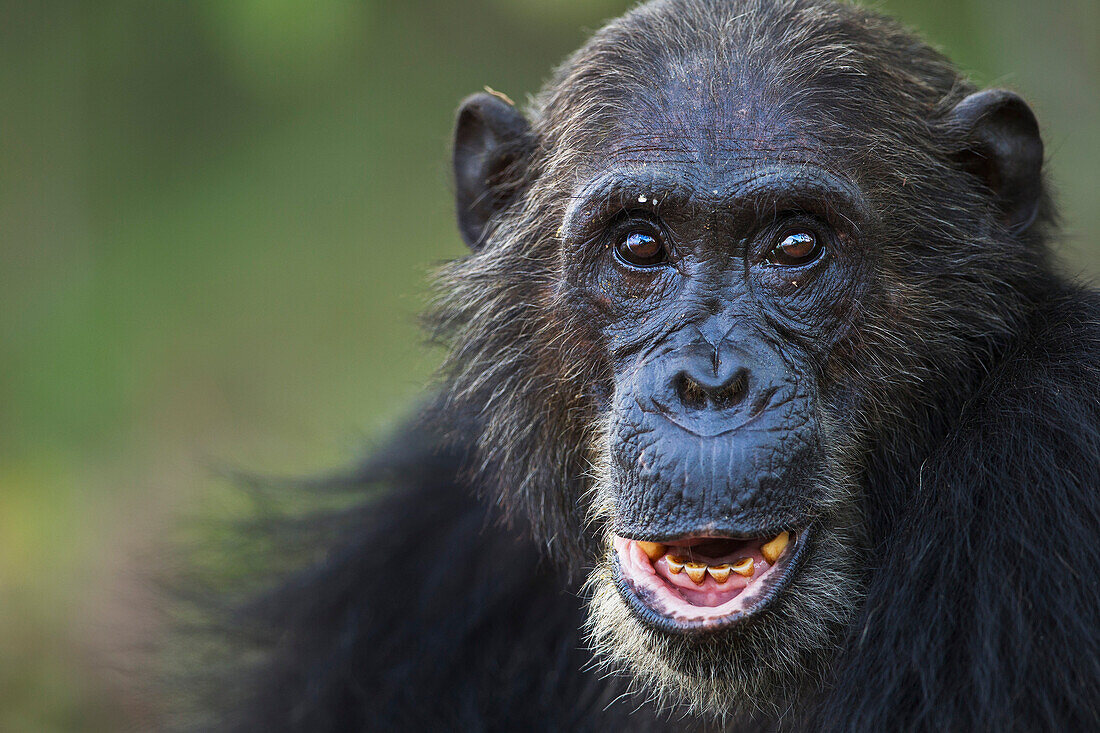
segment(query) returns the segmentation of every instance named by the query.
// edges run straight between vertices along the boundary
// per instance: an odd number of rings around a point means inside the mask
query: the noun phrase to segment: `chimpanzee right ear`
[[[458,112],[454,136],[453,163],[456,186],[456,204],[459,229],[468,246],[475,251],[484,243],[487,225],[491,217],[512,203],[518,191],[533,145],[528,122],[515,106],[494,94],[479,93],[466,98]]]

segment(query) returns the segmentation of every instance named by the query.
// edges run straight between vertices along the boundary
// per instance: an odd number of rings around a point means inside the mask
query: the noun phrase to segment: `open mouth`
[[[801,556],[807,531],[783,531],[768,537],[752,539],[701,537],[660,543],[634,540],[614,535],[613,544],[617,560],[615,576],[620,591],[631,607],[646,622],[660,629],[678,633],[712,631],[732,625],[762,610],[786,585]]]

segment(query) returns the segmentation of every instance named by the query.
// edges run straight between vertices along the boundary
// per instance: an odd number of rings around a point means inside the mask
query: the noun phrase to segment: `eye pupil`
[[[821,250],[817,237],[813,233],[806,231],[786,233],[778,242],[769,259],[775,264],[786,266],[796,266],[805,264],[817,258]]]
[[[629,232],[621,239],[617,249],[621,258],[631,265],[644,267],[662,264],[666,259],[664,246],[659,238],[650,233],[636,230]]]
[[[781,245],[785,254],[796,259],[804,257],[810,254],[816,246],[816,242],[813,236],[807,233],[799,233],[788,236]]]
[[[651,258],[660,253],[660,244],[655,238],[647,234],[639,233],[636,232],[629,235],[626,241],[625,245],[629,252],[640,259],[646,259]]]

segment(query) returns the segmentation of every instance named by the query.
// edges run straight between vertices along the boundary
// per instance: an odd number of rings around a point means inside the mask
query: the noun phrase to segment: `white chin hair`
[[[850,568],[857,567],[851,539],[826,530],[818,536],[803,566],[775,602],[759,616],[713,634],[711,643],[653,629],[634,615],[615,583],[610,552],[584,584],[589,603],[585,636],[598,665],[610,672],[628,675],[631,694],[667,712],[680,711],[717,721],[750,720],[761,715],[774,715],[786,711],[801,687],[815,684],[840,643],[841,635],[862,598],[861,584]]]

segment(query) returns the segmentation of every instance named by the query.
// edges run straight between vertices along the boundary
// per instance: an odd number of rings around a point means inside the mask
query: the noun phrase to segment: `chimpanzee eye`
[[[773,264],[786,267],[794,267],[807,264],[817,259],[821,254],[823,249],[817,236],[809,231],[800,230],[798,231],[789,231],[782,234],[773,250],[768,254],[768,261]]]
[[[624,262],[637,267],[654,267],[667,262],[667,251],[657,232],[637,229],[632,229],[624,232],[619,236],[616,246],[616,253]]]

